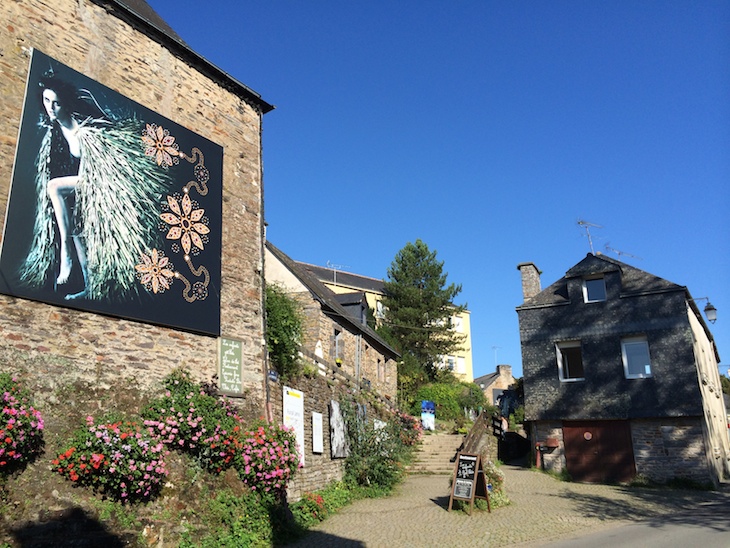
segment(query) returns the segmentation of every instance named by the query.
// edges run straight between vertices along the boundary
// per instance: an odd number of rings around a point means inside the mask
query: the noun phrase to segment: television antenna
[[[626,252],[621,251],[614,248],[610,247],[610,242],[607,242],[605,246],[606,251],[609,251],[615,253],[620,259],[622,255],[633,258],[638,260],[642,260],[642,258],[631,254]]]
[[[333,282],[336,287],[337,285],[337,272],[342,270],[345,268],[350,268],[347,265],[335,264],[332,263],[328,260],[326,264],[327,268],[331,269],[333,272]]]
[[[497,350],[502,348],[503,347],[496,346],[492,346],[492,350],[494,351],[494,356],[495,370],[498,366],[497,365]]]
[[[592,254],[596,255],[595,254],[592,238],[590,231],[590,227],[597,228],[603,228],[603,225],[598,225],[578,218],[577,224],[584,228],[589,242],[589,246]]]

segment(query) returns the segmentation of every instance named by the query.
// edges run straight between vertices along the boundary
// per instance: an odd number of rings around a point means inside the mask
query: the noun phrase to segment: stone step
[[[430,474],[452,474],[453,470],[454,464],[451,460],[464,440],[464,436],[456,434],[426,434],[414,456],[414,461],[408,468],[409,472],[413,473]]]

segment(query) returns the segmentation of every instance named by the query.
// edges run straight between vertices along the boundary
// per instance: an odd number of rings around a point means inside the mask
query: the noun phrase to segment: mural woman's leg
[[[88,273],[86,252],[83,240],[80,235],[74,235],[72,238],[75,248],[79,264],[83,275],[84,285],[84,289],[77,293],[69,294],[64,297],[67,300],[72,300],[81,298],[85,298],[88,294]]]
[[[71,226],[72,214],[66,202],[65,197],[75,191],[78,180],[78,176],[67,176],[55,178],[49,181],[47,188],[47,193],[52,205],[59,233],[60,243],[60,266],[56,284],[61,285],[67,283],[71,273],[72,265],[72,260],[70,252],[70,247],[72,239],[71,234],[72,227]]]

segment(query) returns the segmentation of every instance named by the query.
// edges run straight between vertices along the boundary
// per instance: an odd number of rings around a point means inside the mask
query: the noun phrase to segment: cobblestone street
[[[533,547],[578,534],[585,534],[634,522],[679,523],[686,516],[691,516],[693,527],[725,527],[730,540],[730,495],[726,492],[686,491],[632,488],[591,484],[567,483],[533,470],[504,466],[505,484],[511,505],[488,512],[475,510],[471,517],[463,512],[447,511],[450,492],[448,475],[410,475],[391,498],[359,500],[323,522],[294,547],[419,547],[426,546],[493,547],[508,546]]]

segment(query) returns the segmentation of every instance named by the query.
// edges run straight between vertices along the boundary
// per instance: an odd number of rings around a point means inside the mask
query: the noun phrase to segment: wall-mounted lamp
[[[703,310],[708,321],[714,324],[717,319],[717,310],[710,302],[708,297],[704,297],[700,298],[687,299],[693,301],[706,300],[707,303]]]

